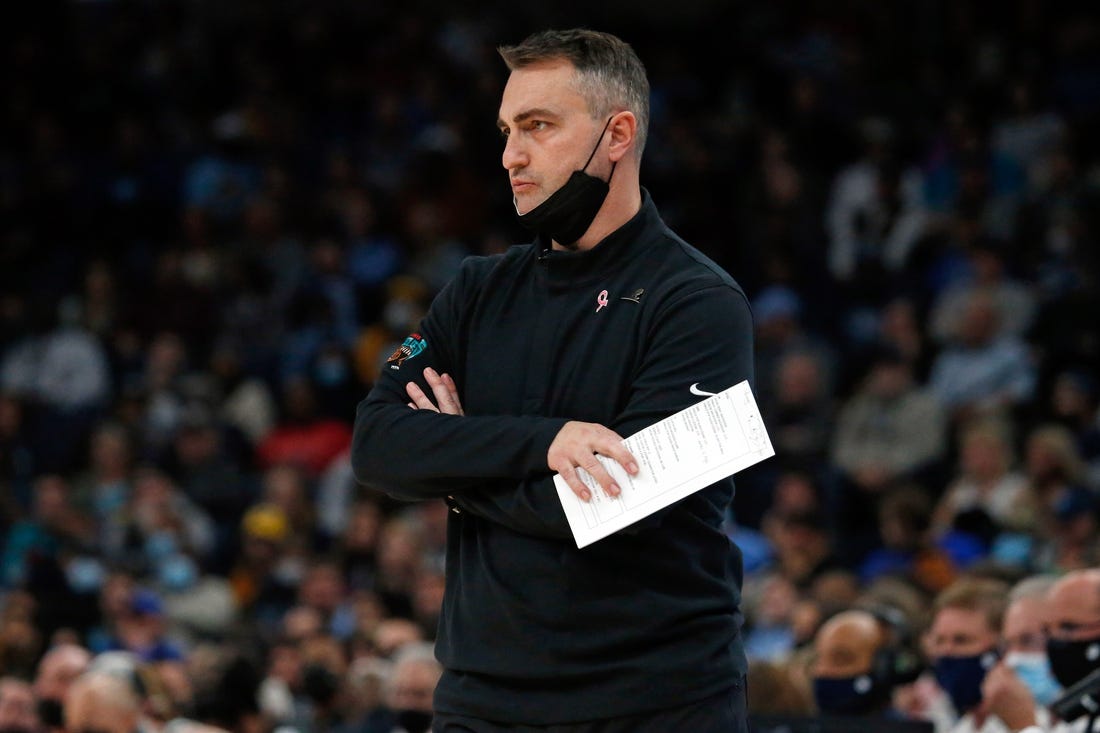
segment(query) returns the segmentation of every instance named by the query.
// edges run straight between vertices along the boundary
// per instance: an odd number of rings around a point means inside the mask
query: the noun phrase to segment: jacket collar
[[[534,248],[538,255],[539,271],[543,273],[551,286],[562,287],[586,285],[606,275],[628,261],[647,241],[642,237],[643,232],[664,226],[648,192],[642,187],[642,203],[638,212],[618,229],[612,232],[590,249],[576,252],[552,249],[550,240],[541,236],[535,239]]]

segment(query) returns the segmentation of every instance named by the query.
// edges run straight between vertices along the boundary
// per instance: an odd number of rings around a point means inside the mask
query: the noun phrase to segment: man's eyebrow
[[[546,108],[532,108],[523,111],[514,116],[513,123],[518,124],[533,117],[546,117],[558,119],[560,115]],[[497,127],[502,129],[508,126],[508,122],[498,116],[497,123]]]

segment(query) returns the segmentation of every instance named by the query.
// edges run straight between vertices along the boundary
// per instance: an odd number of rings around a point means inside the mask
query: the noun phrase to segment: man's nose
[[[528,162],[528,157],[525,149],[519,140],[519,135],[511,134],[505,138],[505,146],[502,155],[502,166],[509,171],[526,166]]]

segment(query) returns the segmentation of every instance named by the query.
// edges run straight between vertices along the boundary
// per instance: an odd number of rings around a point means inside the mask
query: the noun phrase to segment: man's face
[[[137,723],[136,715],[129,713],[125,713],[110,705],[102,704],[89,695],[85,695],[75,698],[67,698],[65,709],[65,733],[133,733]]]
[[[1047,598],[1047,633],[1054,639],[1065,641],[1080,641],[1094,639],[1100,636],[1100,588],[1098,588],[1098,576],[1091,574],[1066,578],[1055,585]]]
[[[561,60],[541,62],[512,71],[504,91],[499,112],[498,126],[507,139],[501,162],[508,172],[517,210],[521,214],[526,214],[543,202],[566,182],[572,173],[583,166],[600,136],[602,123],[591,116],[585,99],[576,89],[573,80],[576,69],[569,61]],[[597,153],[586,172],[606,180],[610,167],[608,161]]]
[[[90,660],[88,653],[80,649],[72,648],[57,651],[46,656],[40,664],[38,672],[34,685],[34,692],[38,698],[60,700],[64,697],[70,685],[87,667]]]
[[[828,625],[822,629],[815,641],[815,657],[812,672],[815,677],[834,678],[854,677],[866,673],[870,670],[875,648],[874,639],[862,630],[850,624],[832,626]]]
[[[432,707],[434,690],[441,674],[431,662],[408,662],[399,666],[392,682],[390,705],[394,709],[406,709],[432,712]]]
[[[1011,604],[1006,612],[1002,632],[1004,651],[1008,653],[1045,653],[1045,641],[1043,630],[1045,608],[1042,598],[1024,597]]]
[[[988,625],[984,611],[958,608],[945,608],[937,614],[931,628],[925,638],[926,653],[930,658],[975,656],[987,651],[998,643],[998,633]]]

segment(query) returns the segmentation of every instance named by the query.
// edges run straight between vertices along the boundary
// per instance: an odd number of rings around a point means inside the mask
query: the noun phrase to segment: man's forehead
[[[1047,599],[1052,612],[1063,616],[1086,617],[1095,617],[1100,616],[1100,576],[1091,574],[1083,576],[1076,577],[1055,585]]]
[[[937,631],[946,631],[950,633],[961,631],[968,633],[981,633],[992,630],[985,612],[979,609],[951,606],[940,609],[933,622],[933,629]]]
[[[541,62],[513,70],[503,91],[499,112],[499,119],[509,123],[514,122],[522,114],[531,110],[545,110],[560,116],[579,110],[587,111],[587,102],[577,87],[574,66],[565,60],[558,62]]]

